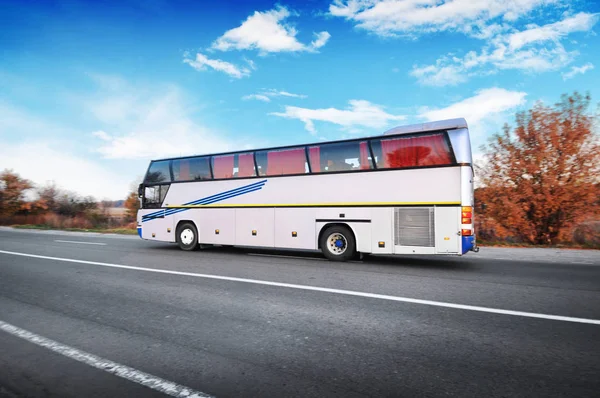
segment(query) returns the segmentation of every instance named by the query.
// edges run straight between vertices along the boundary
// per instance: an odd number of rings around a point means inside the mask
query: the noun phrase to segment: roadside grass
[[[106,233],[116,234],[131,235],[137,235],[137,229],[125,228],[92,228],[88,229],[80,228],[58,228],[52,227],[45,225],[11,225],[11,227],[19,229],[51,230],[65,231],[76,232],[83,232]]]

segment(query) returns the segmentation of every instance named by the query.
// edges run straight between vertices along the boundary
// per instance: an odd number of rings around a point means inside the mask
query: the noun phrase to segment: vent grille
[[[431,247],[435,247],[435,232],[434,207],[429,207],[425,208],[394,208],[394,234],[395,245],[400,246],[410,246]]]

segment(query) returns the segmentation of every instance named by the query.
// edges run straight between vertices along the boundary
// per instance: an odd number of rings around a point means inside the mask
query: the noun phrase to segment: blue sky
[[[537,100],[555,104],[563,93],[590,91],[594,104],[598,102],[600,75],[600,41],[597,36],[600,2],[552,0],[342,0],[210,2],[143,0],[90,2],[71,0],[3,3],[0,13],[0,169],[10,168],[40,185],[52,180],[65,189],[102,199],[122,199],[143,174],[151,158],[301,143],[377,134],[393,126],[464,116],[470,125],[475,155],[491,133],[498,132],[504,122],[513,123],[515,111],[527,109]]]

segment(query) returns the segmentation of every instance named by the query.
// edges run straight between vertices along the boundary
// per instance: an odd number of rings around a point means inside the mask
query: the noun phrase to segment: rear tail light
[[[472,224],[472,207],[470,206],[463,206],[462,209],[462,224]]]
[[[472,230],[470,229],[462,229],[461,232],[462,236],[472,236]]]

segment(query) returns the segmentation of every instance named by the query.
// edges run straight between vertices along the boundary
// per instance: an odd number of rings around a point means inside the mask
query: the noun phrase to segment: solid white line
[[[526,312],[451,303],[387,295],[346,290],[294,284],[242,278],[168,270],[115,264],[81,260],[45,256],[0,250],[0,253],[12,255],[44,259],[101,266],[150,272],[194,277],[239,282],[314,291],[386,300],[458,309],[524,317],[590,324],[600,325],[600,320]]]
[[[210,397],[210,395],[205,394],[175,383],[118,363],[97,356],[60,343],[28,331],[0,320],[0,330],[40,346],[67,357],[133,382],[174,397]]]
[[[58,240],[54,240],[55,242],[66,243],[76,243],[80,244],[97,245],[106,245],[106,243],[90,242],[76,241]]]

